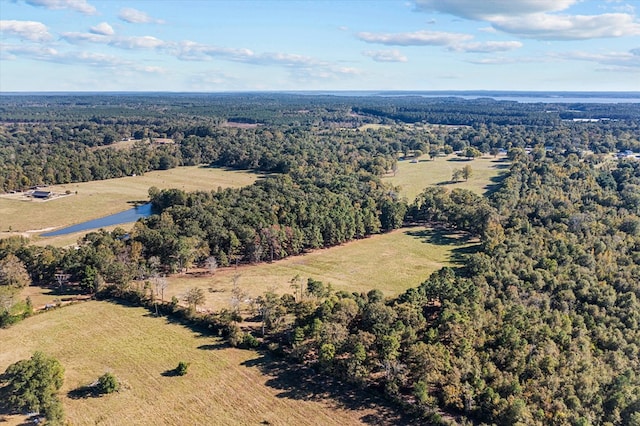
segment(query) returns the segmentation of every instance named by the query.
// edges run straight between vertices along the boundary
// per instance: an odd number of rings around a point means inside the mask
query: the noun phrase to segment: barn
[[[49,191],[36,190],[32,192],[31,196],[34,198],[43,199],[47,199],[51,197],[53,192]]]

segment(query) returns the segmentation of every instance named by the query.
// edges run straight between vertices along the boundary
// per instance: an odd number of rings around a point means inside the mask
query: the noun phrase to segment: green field
[[[0,216],[2,220],[0,231],[0,237],[18,234],[29,236],[37,234],[39,230],[68,226],[122,211],[132,207],[134,202],[143,202],[148,200],[148,189],[153,186],[160,188],[178,188],[186,191],[205,190],[215,190],[219,187],[239,187],[251,184],[256,180],[257,175],[244,171],[237,171],[193,166],[150,172],[143,175],[97,181],[51,186],[46,189],[58,193],[70,191],[71,195],[47,201],[20,201],[21,195],[6,195],[0,198]]]
[[[176,296],[180,299],[190,287],[200,287],[206,290],[206,302],[203,307],[213,309],[229,308],[234,275],[238,275],[238,286],[249,297],[256,297],[273,288],[277,294],[292,293],[290,280],[298,274],[304,284],[310,277],[331,285],[336,290],[344,290],[350,292],[366,292],[372,289],[379,289],[387,296],[395,296],[412,287],[418,286],[434,271],[444,266],[456,265],[460,255],[474,249],[476,241],[467,241],[462,234],[449,234],[419,227],[402,229],[345,244],[341,246],[319,250],[300,256],[291,257],[277,262],[219,269],[212,275],[202,270],[194,270],[190,273],[171,276],[165,295],[166,299]]]
[[[331,398],[331,388],[309,381],[304,386],[304,376],[278,368],[278,364],[256,352],[229,348],[216,338],[208,337],[162,318],[153,317],[145,309],[126,307],[106,302],[91,301],[30,317],[8,329],[0,329],[0,372],[16,361],[30,357],[38,349],[58,359],[65,368],[65,381],[60,393],[69,425],[148,425],[153,424],[176,425],[354,425],[389,415],[368,398],[366,406],[357,400],[343,401]],[[106,396],[74,399],[67,396],[70,391],[89,384],[106,372],[111,372],[119,378],[124,387],[118,393]],[[172,378],[168,373],[180,360],[190,363],[188,375]],[[20,424],[21,420],[13,416],[8,424]]]
[[[401,194],[410,202],[428,186],[441,185],[447,188],[463,188],[471,190],[482,195],[491,189],[491,185],[495,184],[501,173],[505,171],[509,164],[504,156],[499,156],[495,158],[491,156],[485,156],[473,160],[467,161],[454,155],[450,155],[446,157],[438,157],[433,160],[427,160],[426,156],[421,157],[418,162],[412,164],[411,159],[398,161],[398,168],[395,176],[389,175],[383,179],[401,188]],[[469,180],[451,184],[453,170],[460,169],[466,165],[470,165],[472,169],[472,174]]]

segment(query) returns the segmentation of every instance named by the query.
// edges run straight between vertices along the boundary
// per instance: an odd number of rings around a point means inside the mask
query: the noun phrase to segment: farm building
[[[32,192],[31,196],[34,198],[43,199],[47,199],[51,197],[52,193],[53,192],[49,191],[36,190]]]

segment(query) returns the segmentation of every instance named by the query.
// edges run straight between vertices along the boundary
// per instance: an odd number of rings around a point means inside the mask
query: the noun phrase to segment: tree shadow
[[[209,344],[204,344],[197,347],[197,349],[204,350],[220,350],[232,347],[225,341],[220,341],[219,343]]]
[[[42,295],[53,296],[90,296],[85,290],[76,284],[69,283],[62,286],[35,286],[43,289]],[[73,297],[62,299],[60,300],[64,301],[73,300]]]
[[[275,395],[280,398],[308,401],[316,401],[331,405],[335,408],[352,410],[357,411],[368,410],[360,419],[364,423],[374,425],[425,425],[424,421],[418,421],[407,414],[392,406],[384,397],[373,388],[365,388],[343,382],[322,374],[307,366],[288,362],[261,351],[260,357],[246,361],[240,364],[247,367],[256,367],[264,374],[270,378],[266,381],[266,385],[280,392]]]
[[[161,373],[161,376],[166,377],[177,377],[181,375],[177,372],[177,369],[173,368],[175,369],[170,369],[165,371]]]
[[[474,160],[473,158],[461,157],[453,157],[448,159],[445,161],[454,162],[470,162]]]
[[[507,173],[501,173],[496,176],[491,177],[490,179],[490,183],[484,186],[485,191],[484,196],[487,197],[496,192],[502,185],[503,180],[507,177]]]
[[[99,391],[97,386],[93,384],[89,385],[81,386],[68,392],[67,395],[70,399],[78,399],[97,398],[103,395]]]
[[[456,245],[454,246],[466,245],[472,237],[468,232],[448,229],[441,227],[436,227],[432,228],[427,228],[419,230],[408,230],[404,232],[407,235],[421,239],[423,243],[445,246]]]
[[[470,243],[473,237],[472,235],[465,231],[453,230],[441,227],[429,228],[419,230],[411,230],[405,231],[406,235],[421,239],[424,243],[442,246],[452,246],[450,258],[451,263],[458,265],[464,264],[468,255],[476,253],[480,248],[480,244],[476,244]]]
[[[465,264],[466,260],[469,255],[477,253],[480,249],[480,244],[474,244],[468,246],[460,247],[456,248],[451,251],[451,259],[452,263],[457,264]]]

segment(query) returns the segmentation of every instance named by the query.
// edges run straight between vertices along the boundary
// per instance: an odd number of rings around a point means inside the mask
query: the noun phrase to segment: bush
[[[183,361],[180,361],[175,369],[176,374],[180,376],[183,376],[187,374],[187,372],[189,364]]]
[[[118,380],[114,374],[107,372],[98,379],[98,383],[97,388],[99,394],[108,394],[116,392],[120,389],[120,385]]]
[[[246,333],[243,338],[242,345],[247,348],[257,348],[260,344],[259,340],[251,334],[250,333]]]

